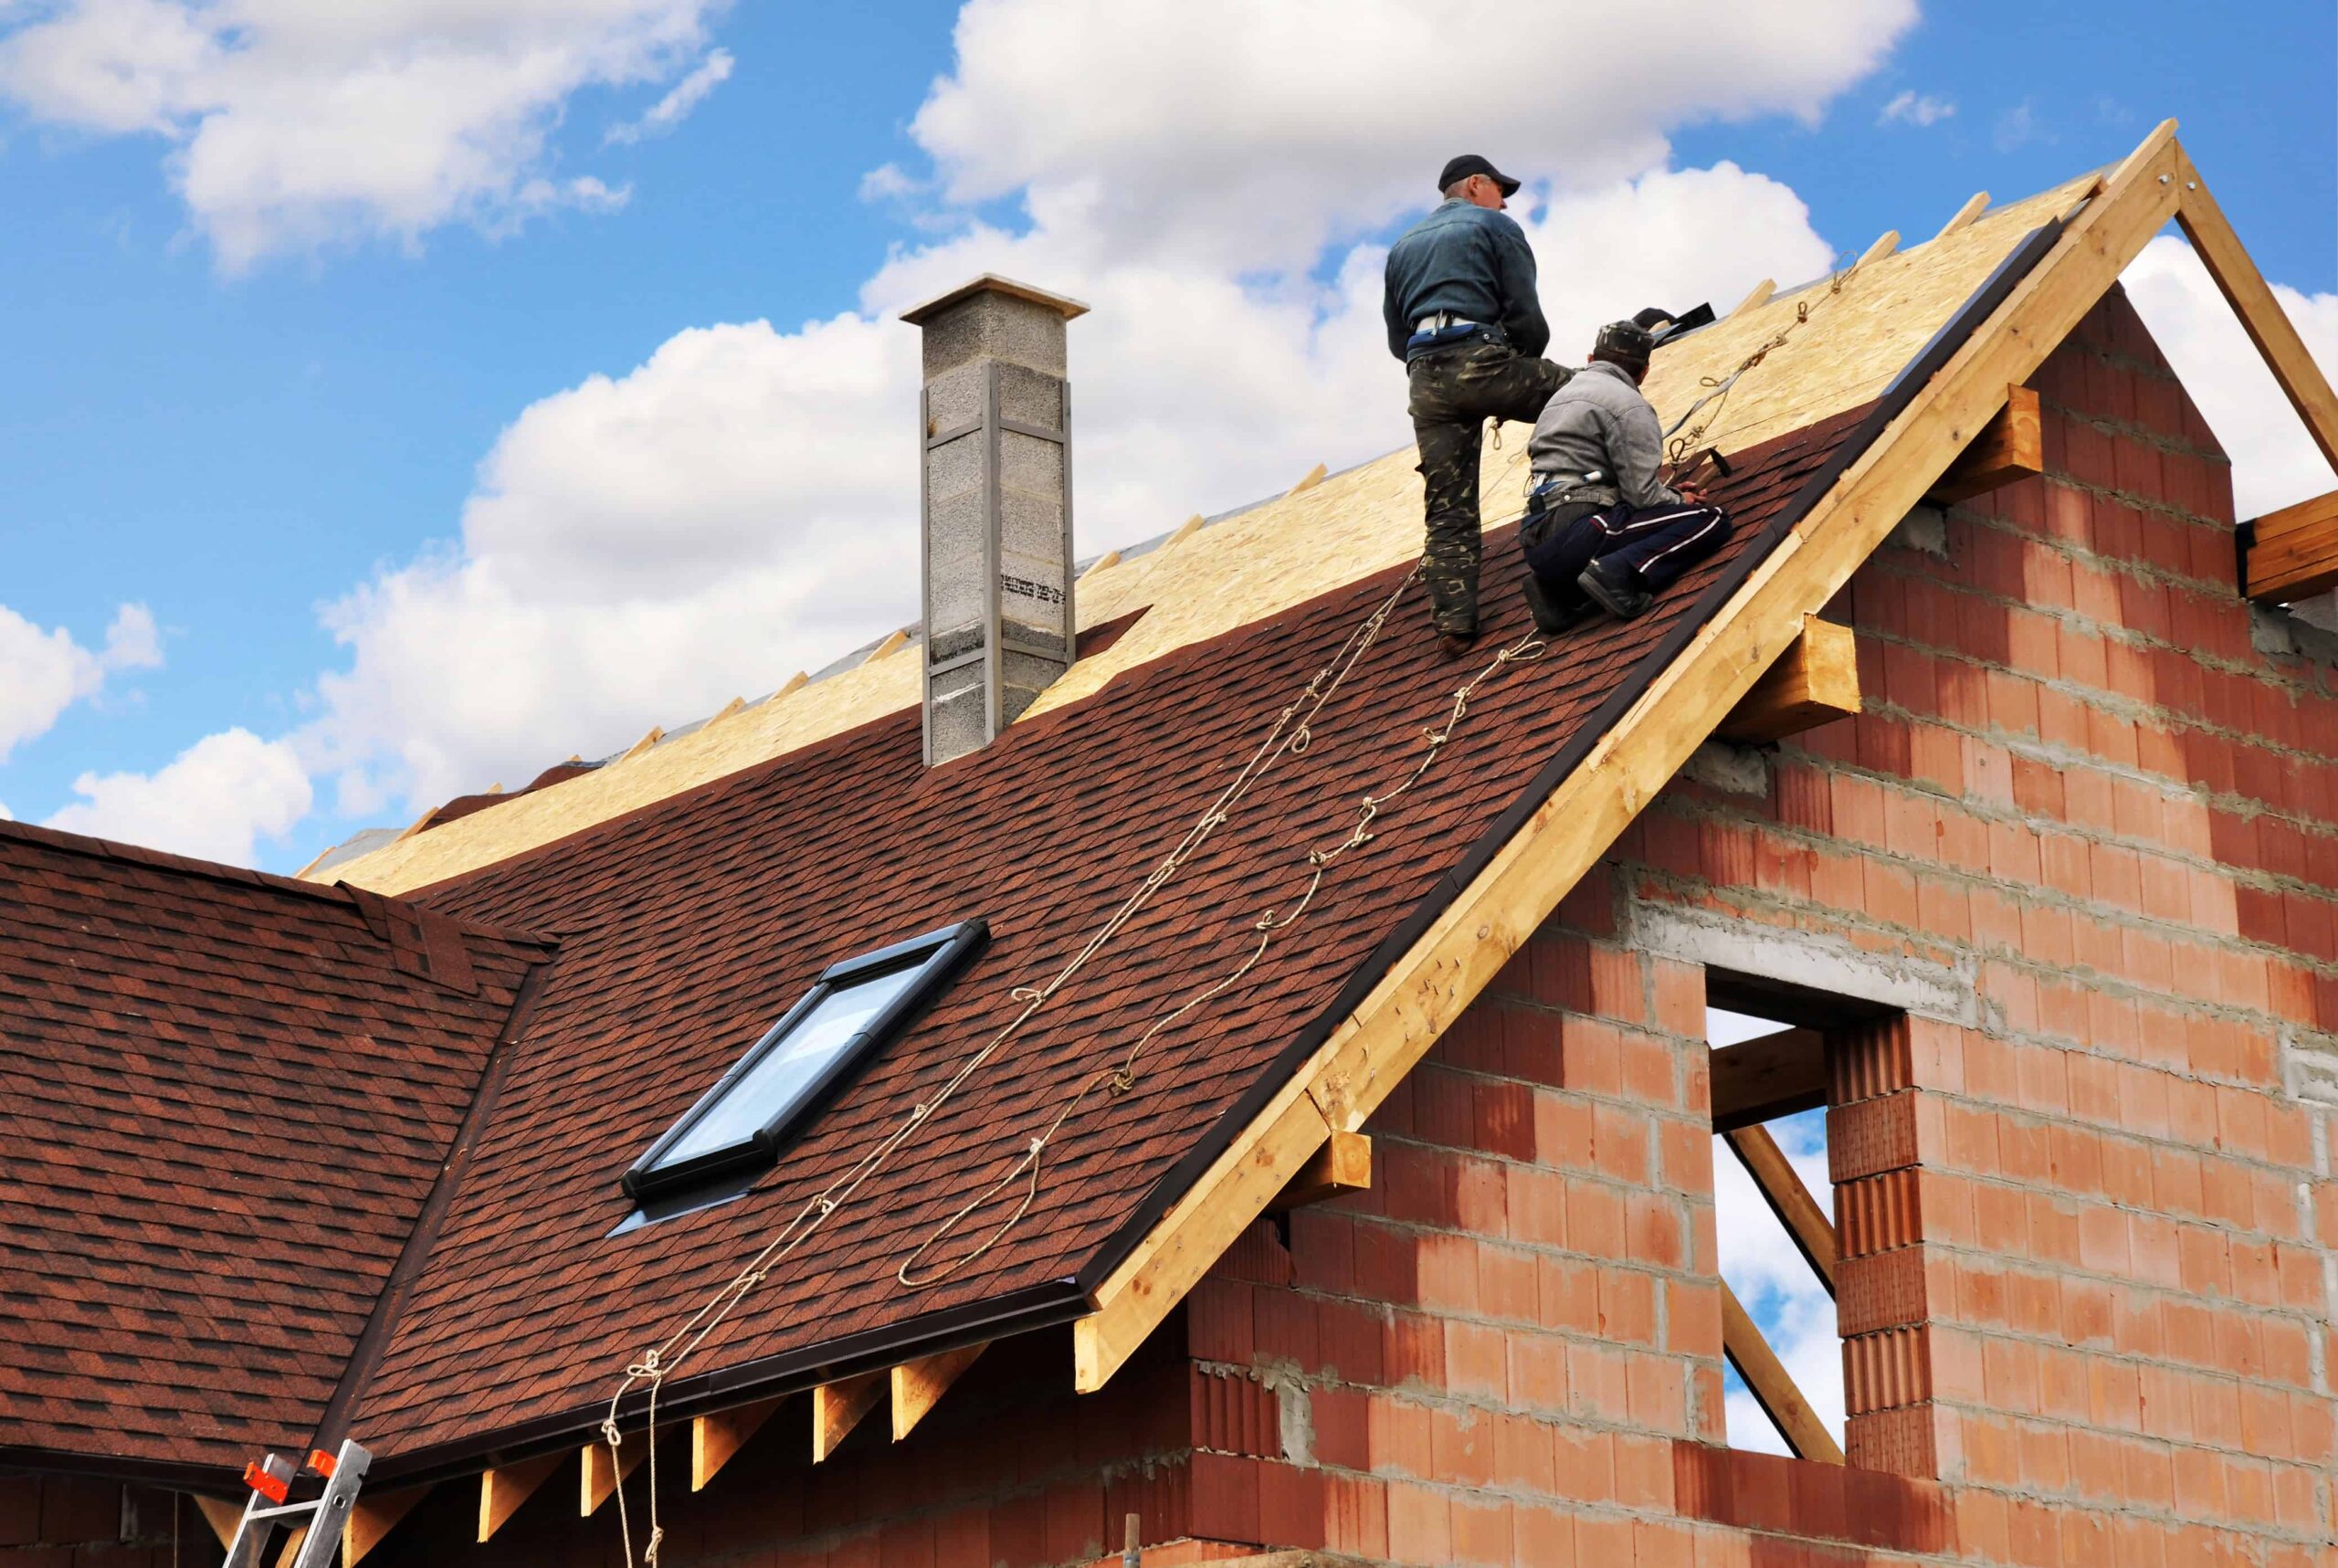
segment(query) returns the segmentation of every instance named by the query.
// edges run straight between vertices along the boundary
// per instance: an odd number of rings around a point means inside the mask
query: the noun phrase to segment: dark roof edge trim
[[[778,1354],[671,1380],[658,1395],[658,1420],[662,1426],[753,1400],[781,1396],[943,1351],[1068,1323],[1090,1311],[1085,1291],[1067,1279]],[[372,1476],[405,1486],[455,1477],[595,1439],[608,1405],[605,1400],[584,1408],[563,1411],[484,1435],[385,1457],[375,1463]],[[638,1389],[621,1404],[618,1420],[627,1428],[637,1427],[648,1408],[648,1389]]]
[[[230,1468],[22,1446],[0,1446],[0,1469],[17,1469],[81,1477],[108,1481],[160,1486],[224,1499],[239,1499],[249,1494],[239,1483],[240,1470]]]
[[[384,1355],[389,1337],[431,1253],[491,1112],[499,1100],[512,1061],[542,993],[554,960],[549,956],[529,965],[503,1026],[489,1052],[471,1101],[443,1159],[441,1168],[318,1421],[310,1447],[332,1451],[349,1432],[351,1409]]]
[[[1157,1182],[1128,1221],[1092,1256],[1077,1278],[1091,1292],[1138,1247],[1167,1211],[1189,1191],[1381,980],[1480,873],[1788,535],[2055,245],[2068,220],[2057,217],[2032,230],[1899,373],[1858,425],[1747,548],[1726,569],[1457,864],[1436,883],[1409,916],[1374,948],[1322,1014],[1297,1035],[1259,1081],[1225,1112],[1205,1138]]]

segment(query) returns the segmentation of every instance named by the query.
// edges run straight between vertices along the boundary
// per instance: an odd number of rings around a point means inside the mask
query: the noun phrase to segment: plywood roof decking
[[[1827,279],[1775,296],[1659,351],[1646,388],[1669,423],[1706,391],[1702,380],[1725,374],[1809,304],[1815,316],[1709,414],[1700,444],[1732,452],[1870,401],[2031,227],[2074,205],[2095,177],[2090,174],[2019,203],[1989,211],[1951,234],[1862,266],[1841,291],[1828,296]],[[1105,654],[1077,662],[1034,707],[1034,717],[1094,693],[1120,673],[1415,557],[1420,543],[1420,489],[1408,447],[1087,574],[1078,588],[1082,629],[1152,606]],[[526,795],[329,867],[321,875],[386,891],[406,891],[471,870],[918,702],[918,659],[905,648],[797,689],[557,786]],[[1514,435],[1500,450],[1487,449],[1481,476],[1488,516],[1514,515],[1526,470],[1524,443]],[[1389,396],[1400,395],[1392,363]]]

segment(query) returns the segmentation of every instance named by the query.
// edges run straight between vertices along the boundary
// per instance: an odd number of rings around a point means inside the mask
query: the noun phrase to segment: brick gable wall
[[[803,1402],[791,1403],[699,1497],[687,1494],[686,1433],[668,1437],[667,1562],[782,1568],[1047,1568],[1102,1559],[1135,1511],[1154,1568],[1280,1546],[1418,1565],[1898,1563],[2334,1568],[2332,1456],[2334,1058],[2321,1054],[2338,1016],[2338,712],[2327,668],[2259,648],[2272,632],[2236,595],[2227,465],[2122,297],[2113,293],[2041,370],[2049,474],[1903,528],[1830,610],[1859,630],[1868,712],[1732,763],[1735,788],[1683,780],[1667,791],[1374,1118],[1374,1189],[1256,1226],[1102,1394],[1070,1395],[1068,1344],[1053,1333],[995,1346],[902,1445],[869,1422],[827,1466],[807,1464]],[[1779,933],[1902,971],[1938,1005],[1837,1051],[1831,1115],[1853,1466],[1837,1468],[1726,1447],[1701,967],[1666,945],[1687,930]],[[469,1542],[475,1492],[443,1487],[369,1561],[380,1564],[614,1561],[614,1518],[579,1521],[565,1469],[485,1549]]]

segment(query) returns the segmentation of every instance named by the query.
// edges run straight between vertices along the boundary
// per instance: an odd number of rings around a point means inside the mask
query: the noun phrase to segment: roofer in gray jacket
[[[1501,210],[1519,184],[1477,155],[1450,160],[1439,180],[1445,201],[1394,243],[1386,262],[1384,311],[1391,353],[1406,362],[1425,490],[1426,540],[1423,564],[1434,623],[1447,653],[1466,653],[1478,630],[1477,593],[1480,546],[1480,465],[1482,423],[1489,417],[1531,422],[1572,373],[1541,357],[1550,337],[1536,296],[1534,258],[1522,228]]]
[[[1655,342],[1648,329],[1627,320],[1601,328],[1585,369],[1551,396],[1529,442],[1532,490],[1520,539],[1530,571],[1522,588],[1538,626],[1548,635],[1563,631],[1603,609],[1623,620],[1638,616],[1690,566],[1725,543],[1732,528],[1726,514],[1690,485],[1675,489],[1659,479],[1663,434],[1655,410],[1639,390]]]

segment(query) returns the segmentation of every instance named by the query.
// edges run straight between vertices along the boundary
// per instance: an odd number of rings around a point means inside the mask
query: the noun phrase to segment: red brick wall
[[[1898,540],[1861,571],[1834,612],[1859,626],[1868,712],[1786,743],[1750,795],[1681,783],[1666,794],[1376,1116],[1374,1190],[1258,1226],[1104,1394],[1075,1399],[1059,1335],[995,1346],[903,1445],[866,1429],[816,1471],[801,1405],[786,1408],[699,1498],[688,1496],[682,1434],[666,1458],[668,1561],[788,1568],[1041,1568],[1097,1559],[1136,1510],[1159,1568],[1195,1558],[1197,1541],[1424,1564],[1810,1564],[1864,1562],[2333,1568],[2331,1248],[2338,1244],[2332,1110],[2283,1090],[2338,1014],[2337,712],[2320,666],[2258,653],[2234,578],[2227,466],[2122,297],[2113,296],[2041,372],[2050,474],[1951,511],[1937,541]],[[1724,915],[1733,929],[1813,931],[1881,958],[1912,960],[1966,986],[1962,1023],[1919,1017],[1838,1057],[1831,1141],[1842,1200],[1842,1315],[1853,1336],[1848,1468],[1725,1448],[1701,968],[1634,942],[1649,909]],[[614,1520],[579,1521],[565,1470],[485,1550],[467,1545],[476,1491],[444,1487],[372,1559],[378,1564],[610,1560]]]
[[[216,1541],[193,1503],[167,1492],[101,1479],[0,1468],[0,1568],[201,1568],[221,1558]]]

